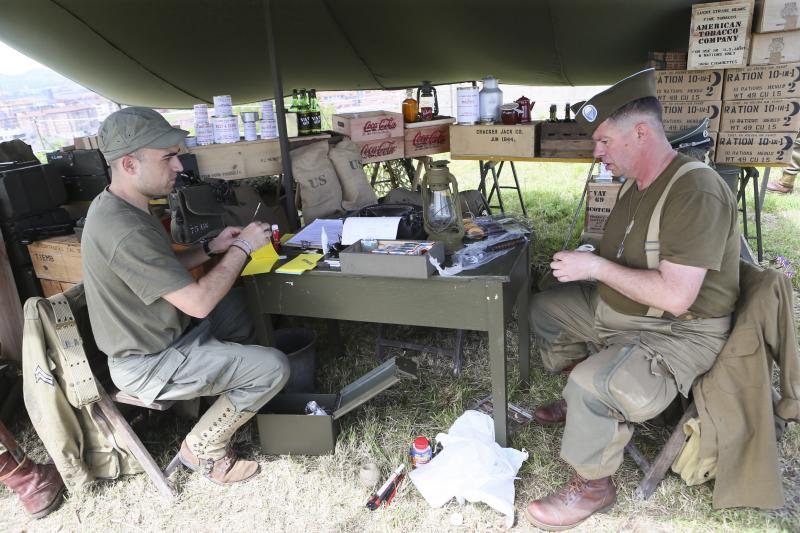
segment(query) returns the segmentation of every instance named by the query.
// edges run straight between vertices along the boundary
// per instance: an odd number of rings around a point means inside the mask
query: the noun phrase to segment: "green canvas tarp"
[[[611,83],[646,65],[648,51],[687,50],[692,0],[271,0],[271,10],[279,68],[284,87],[314,87],[320,90],[399,88],[419,85],[423,79],[440,84],[479,79],[491,73],[505,83],[532,85],[598,85]],[[261,0],[5,0],[0,3],[0,40],[65,76],[118,103],[183,109],[199,102],[210,102],[213,95],[230,94],[236,104],[274,97],[265,27],[265,3]]]

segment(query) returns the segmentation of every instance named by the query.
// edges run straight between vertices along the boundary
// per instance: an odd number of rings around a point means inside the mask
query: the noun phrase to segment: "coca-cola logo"
[[[391,117],[381,118],[379,121],[373,121],[369,120],[364,124],[363,129],[363,133],[370,133],[374,132],[391,130],[396,128],[397,124],[395,118]]]
[[[440,130],[435,130],[427,134],[423,134],[421,131],[416,133],[412,140],[412,143],[415,148],[421,148],[439,145],[444,143],[446,140],[444,131]]]
[[[382,141],[381,143],[369,144],[362,146],[361,151],[361,155],[363,159],[391,155],[397,148],[397,143],[393,141]]]

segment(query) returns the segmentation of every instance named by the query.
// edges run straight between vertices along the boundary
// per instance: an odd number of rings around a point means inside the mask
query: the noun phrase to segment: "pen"
[[[402,474],[406,465],[402,464],[396,468],[385,483],[381,486],[379,490],[370,497],[366,505],[370,510],[376,510],[384,501],[388,504],[391,500],[400,482],[404,476]]]
[[[259,211],[262,204],[261,200],[258,204],[256,209],[251,219],[251,222],[255,221],[257,215]]]

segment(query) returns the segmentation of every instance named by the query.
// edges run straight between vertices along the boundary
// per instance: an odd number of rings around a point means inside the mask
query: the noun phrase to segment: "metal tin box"
[[[416,365],[409,360],[392,358],[342,389],[338,394],[300,393],[279,394],[263,407],[256,417],[260,444],[263,451],[268,454],[279,455],[283,454],[322,455],[334,453],[338,430],[338,419],[395,384],[402,378],[415,378]],[[312,400],[328,411],[329,415],[308,415],[303,412],[306,404]]]
[[[444,264],[445,251],[442,243],[435,241],[433,247],[424,254],[420,255],[401,255],[374,253],[365,249],[361,240],[340,252],[341,272],[348,274],[403,278],[428,278],[436,271],[428,259],[428,254],[438,260],[440,264]],[[377,240],[378,246],[389,243],[417,243],[422,241],[388,240]]]

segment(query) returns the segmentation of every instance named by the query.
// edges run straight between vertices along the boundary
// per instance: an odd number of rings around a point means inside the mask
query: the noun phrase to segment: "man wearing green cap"
[[[616,176],[625,176],[626,182],[608,220],[598,252],[563,251],[555,254],[551,266],[558,285],[533,296],[528,314],[546,368],[554,372],[572,368],[561,401],[537,409],[534,416],[541,424],[565,424],[560,456],[576,470],[573,479],[556,493],[529,503],[524,514],[537,527],[554,530],[571,528],[596,512],[615,505],[616,491],[611,477],[622,462],[624,448],[632,434],[631,422],[643,422],[661,413],[679,393],[687,396],[695,379],[710,369],[727,338],[738,293],[739,234],[735,199],[722,179],[710,167],[675,152],[665,136],[661,120],[661,106],[655,95],[655,78],[653,68],[633,74],[592,98],[576,110],[576,119],[595,141],[594,155]]]
[[[286,382],[289,374],[287,357],[275,349],[252,345],[255,331],[240,290],[231,290],[251,252],[267,244],[270,225],[254,221],[244,228],[228,227],[213,239],[177,256],[171,249],[171,239],[159,221],[149,213],[149,200],[170,193],[182,168],[177,152],[187,132],[171,126],[160,114],[148,108],[130,107],[111,114],[102,124],[98,134],[100,147],[111,168],[111,184],[91,204],[81,241],[85,289],[91,325],[99,349],[108,355],[110,372],[115,385],[145,402],[188,399],[204,396],[220,396],[187,435],[180,449],[181,463],[221,485],[249,479],[259,471],[258,463],[239,459],[229,445],[233,433],[259,410]],[[223,255],[217,265],[196,282],[188,272],[206,261],[213,254]]]

